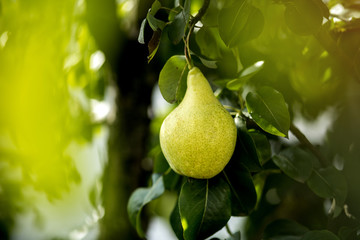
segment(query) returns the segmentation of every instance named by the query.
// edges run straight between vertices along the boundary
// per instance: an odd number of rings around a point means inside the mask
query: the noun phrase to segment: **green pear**
[[[160,144],[164,155],[172,169],[179,174],[194,178],[203,179],[211,178],[220,173],[228,163],[234,151],[236,142],[237,132],[233,118],[222,105],[215,96],[207,80],[198,68],[194,67],[189,72],[187,79],[187,89],[183,100],[165,119],[162,124],[160,131]]]

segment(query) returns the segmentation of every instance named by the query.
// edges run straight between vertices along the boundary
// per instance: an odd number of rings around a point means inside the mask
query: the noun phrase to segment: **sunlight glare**
[[[8,31],[6,31],[2,33],[0,37],[0,47],[3,48],[4,48],[7,42],[8,38]]]
[[[99,50],[98,50],[91,55],[90,60],[90,69],[96,71],[100,69],[104,63],[105,61],[105,56],[103,52]]]

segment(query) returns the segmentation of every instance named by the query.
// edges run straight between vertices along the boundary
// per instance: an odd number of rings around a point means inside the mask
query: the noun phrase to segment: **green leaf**
[[[175,18],[175,16],[181,12],[183,8],[179,5],[179,6],[176,7],[172,9],[171,10],[169,13],[168,19],[171,23]]]
[[[219,22],[219,29],[220,35],[226,45],[230,47],[234,47],[242,43],[244,43],[252,39],[257,37],[261,32],[263,28],[264,24],[264,19],[263,15],[259,9],[251,5],[248,0],[238,0],[240,1],[235,1],[228,7],[223,8],[220,12],[218,20]]]
[[[186,82],[188,71],[187,63],[184,55],[174,55],[166,62],[163,68],[160,73],[159,78],[159,85],[160,91],[165,100],[170,103],[174,103],[176,101],[180,102],[183,98],[185,94],[186,88]]]
[[[346,179],[344,175],[339,171],[333,167],[330,167],[322,169],[316,170],[314,169],[312,174],[308,180],[307,179],[307,184],[312,191],[319,196],[323,198],[334,198],[336,202],[336,206],[341,208],[345,201],[347,196],[347,192],[348,188]]]
[[[244,69],[239,76],[240,77],[228,82],[226,87],[231,90],[235,91],[239,91],[246,83],[246,82],[259,72],[263,67],[263,65],[264,61],[259,61]]]
[[[167,24],[163,21],[156,18],[155,19],[155,15],[157,12],[161,7],[161,3],[157,0],[155,0],[148,12],[146,18],[149,24],[153,31],[163,30],[166,25]]]
[[[238,91],[244,87],[245,83],[242,79],[238,78],[237,78],[235,79],[234,79],[230,81],[226,84],[226,87],[230,90],[234,91]]]
[[[181,184],[182,176],[176,173],[172,170],[168,171],[163,175],[165,189],[172,191],[174,190],[178,190],[181,188]]]
[[[170,24],[168,28],[168,36],[170,40],[173,44],[178,44],[185,35],[185,28],[188,22],[190,15],[190,0],[185,0],[184,7],[182,11],[175,15],[174,19]]]
[[[221,45],[224,44],[221,39],[217,28],[203,27],[196,33],[195,38],[196,42],[199,47],[199,48],[201,55],[211,60],[217,60],[221,58],[222,56],[220,49]],[[226,47],[225,45],[221,47]]]
[[[358,224],[354,225],[356,226],[346,226],[340,227],[340,228],[337,234],[341,240],[348,240],[355,239],[356,234],[359,229],[360,231],[360,225]]]
[[[290,0],[292,1],[287,1],[285,13],[285,17],[286,23],[291,30],[295,33],[301,35],[305,35],[316,34],[322,24],[323,18],[323,11],[318,4],[317,4],[312,0]]]
[[[263,68],[264,61],[257,61],[252,65],[246,68],[241,72],[240,77],[244,81],[246,81],[253,77],[256,74]]]
[[[273,237],[270,239],[267,240],[301,240],[301,236],[294,236],[286,235],[284,236],[277,236]],[[264,240],[266,240],[265,238]]]
[[[259,157],[260,165],[264,165],[271,157],[271,147],[269,141],[265,135],[259,131],[251,129],[251,130],[248,131],[248,133],[254,141],[258,157]]]
[[[314,3],[318,6],[322,13],[323,17],[327,18],[328,20],[330,16],[330,12],[329,9],[325,3],[321,0],[313,0]]]
[[[182,187],[179,198],[179,208],[182,226],[184,230],[184,239],[187,240],[203,239],[211,235],[221,229],[228,221],[231,215],[231,202],[230,200],[231,194],[229,185],[221,177],[215,177],[215,178],[203,180],[193,179],[189,179]]]
[[[239,216],[248,215],[254,208],[256,204],[257,200],[257,196],[254,184],[253,183],[251,175],[248,170],[242,167],[237,166],[233,163],[229,163],[226,167],[224,171],[224,176],[229,185],[231,189],[231,216]]]
[[[256,172],[262,170],[257,153],[255,144],[254,144],[253,140],[250,135],[249,135],[245,126],[245,124],[239,117],[235,117],[235,121],[237,128],[237,139],[234,153],[233,154],[232,158],[233,160],[238,162],[240,161],[242,165],[246,167],[250,172]]]
[[[264,27],[265,22],[264,17],[261,11],[257,8],[253,6],[250,6],[250,11],[246,24],[237,38],[236,41],[238,44],[245,43],[249,41],[258,37],[261,33]]]
[[[163,177],[158,174],[153,174],[152,177],[153,185],[148,188],[139,188],[133,192],[128,201],[127,209],[131,224],[135,227],[139,236],[144,237],[144,233],[141,226],[141,212],[144,206],[153,200],[159,197],[163,194],[165,190],[163,181]]]
[[[314,230],[316,231],[312,231],[305,233],[305,234],[301,240],[336,240],[340,240],[336,235],[331,232],[327,230]]]
[[[304,183],[310,176],[312,172],[313,168],[313,162],[316,161],[315,157],[311,154],[299,148],[295,147],[291,147],[282,151],[277,155],[272,158],[274,162],[283,172],[291,178],[299,182]]]
[[[161,2],[159,0],[155,0],[152,5],[150,9],[150,13],[153,15],[154,15],[156,14],[159,9],[160,11],[161,6]]]
[[[142,44],[145,44],[144,34],[145,30],[145,26],[147,21],[146,18],[142,20],[141,26],[139,32],[138,38],[138,42]]]
[[[154,173],[158,173],[160,174],[165,172],[169,169],[169,165],[163,154],[161,150],[160,145],[156,145],[153,149],[150,150],[148,154],[150,158],[152,158],[154,161],[153,171]]]
[[[262,170],[261,164],[260,164],[255,145],[252,138],[251,137],[248,133],[247,131],[242,130],[238,130],[238,134],[236,146],[236,150],[235,157],[238,156],[240,157],[238,158],[244,166],[252,172],[256,172]]]
[[[150,14],[150,13],[149,11],[146,18],[149,24],[153,31],[156,31],[160,29],[161,30],[163,30],[166,25],[167,24],[163,21],[156,18],[155,17],[154,15]]]
[[[173,44],[178,44],[185,35],[185,30],[186,22],[184,17],[183,12],[179,12],[181,13],[178,13],[168,27],[168,36],[170,40]]]
[[[208,60],[201,57],[198,57],[203,65],[208,68],[213,69],[217,69],[217,61],[213,60]]]
[[[179,209],[179,205],[178,201],[177,201],[175,206],[170,216],[170,224],[175,234],[179,240],[183,240],[183,229],[181,223],[181,219]]]
[[[293,221],[286,219],[279,219],[274,221],[268,225],[267,226],[264,231],[264,240],[283,239],[295,239],[301,239],[301,238],[305,233],[309,231],[309,229],[308,228]]]
[[[272,88],[268,87],[263,87],[256,92],[249,92],[246,97],[246,105],[249,112],[254,121],[265,131],[271,134],[283,137],[287,137],[290,126],[290,116],[288,111],[287,106],[283,97],[279,92]]]

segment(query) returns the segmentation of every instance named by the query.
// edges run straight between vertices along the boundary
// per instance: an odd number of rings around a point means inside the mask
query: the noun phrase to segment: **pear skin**
[[[189,72],[187,79],[187,89],[183,100],[165,119],[162,124],[160,131],[160,144],[164,155],[172,169],[179,174],[190,177],[200,179],[206,179],[211,178],[220,173],[228,163],[234,151],[236,142],[237,132],[234,120],[214,95],[214,94],[207,80],[198,68],[194,67]]]

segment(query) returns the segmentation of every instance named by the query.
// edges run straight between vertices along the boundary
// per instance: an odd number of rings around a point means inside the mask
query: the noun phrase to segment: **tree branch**
[[[192,29],[194,25],[199,21],[200,21],[202,17],[203,17],[206,12],[208,7],[209,7],[210,1],[211,0],[204,0],[204,2],[202,6],[199,10],[197,14],[190,22],[190,26],[193,26],[191,27]]]
[[[322,26],[318,32],[318,33],[314,34],[315,37],[324,48],[327,52],[328,52],[334,57],[339,60],[339,62],[343,68],[347,70],[355,80],[360,81],[360,72],[358,69],[358,67],[354,61],[340,48],[336,42],[331,36],[329,31],[326,27]]]
[[[323,167],[328,166],[329,164],[327,160],[321,153],[307,138],[293,123],[291,123],[290,128],[290,130],[295,136],[299,141],[300,143],[304,145],[318,158],[320,162]]]

